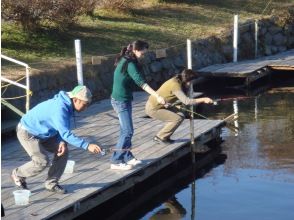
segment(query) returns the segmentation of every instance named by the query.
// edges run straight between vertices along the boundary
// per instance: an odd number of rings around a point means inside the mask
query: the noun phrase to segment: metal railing
[[[25,67],[26,69],[26,85],[24,85],[22,84],[6,78],[2,76],[1,77],[1,82],[3,81],[13,85],[17,86],[26,90],[26,102],[25,106],[26,112],[29,110],[30,106],[30,94],[31,96],[30,86],[29,69],[30,69],[29,65],[25,63],[1,54],[1,59],[4,59],[17,64]],[[15,111],[16,108],[14,107],[10,104],[1,96],[1,103],[5,105],[11,109],[11,110]],[[19,111],[15,113],[19,114],[22,111],[18,110]]]

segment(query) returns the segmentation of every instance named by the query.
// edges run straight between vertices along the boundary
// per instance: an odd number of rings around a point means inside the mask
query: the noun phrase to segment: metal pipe
[[[1,58],[5,59],[12,62],[16,63],[23,66],[27,68],[29,68],[28,64],[25,63],[14,59],[1,54]]]
[[[29,70],[29,65],[25,63],[12,58],[6,56],[1,54],[1,58],[5,59],[9,61],[20,65],[25,67],[26,69],[26,86],[23,86],[25,85],[13,81],[5,78],[1,76],[1,81],[4,81],[9,83],[20,87],[25,89],[26,91],[26,102],[25,106],[26,112],[29,110],[30,106],[30,87]]]
[[[5,78],[1,76],[1,78],[0,76],[1,81],[7,82],[14,85],[18,86],[26,90],[27,90],[27,86],[24,85],[13,81]]]

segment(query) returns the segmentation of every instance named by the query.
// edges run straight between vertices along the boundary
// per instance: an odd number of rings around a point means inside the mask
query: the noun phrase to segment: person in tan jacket
[[[189,69],[184,69],[181,73],[163,83],[161,87],[155,92],[164,98],[165,102],[171,105],[179,100],[182,103],[186,105],[195,105],[201,103],[205,103],[209,104],[214,102],[208,97],[192,99],[186,96],[188,89],[191,81],[195,76],[194,72]],[[175,141],[169,138],[179,126],[184,119],[184,115],[175,108],[171,108],[161,104],[157,102],[153,96],[150,96],[146,104],[145,109],[146,114],[152,118],[157,119],[161,121],[166,122],[165,126],[159,131],[153,139],[155,142],[160,143],[170,144]]]

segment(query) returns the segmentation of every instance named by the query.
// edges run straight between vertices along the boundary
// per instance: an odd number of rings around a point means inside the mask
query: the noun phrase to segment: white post
[[[258,99],[259,98],[255,97],[255,111],[254,109],[255,115],[255,120],[257,120],[258,114]]]
[[[258,54],[258,20],[255,20],[255,58],[257,58]]]
[[[29,67],[26,67],[26,88],[27,86],[26,91],[26,112],[28,112],[30,108],[30,84],[29,71]]]
[[[233,62],[237,62],[238,50],[238,15],[234,15],[234,26],[233,41]]]
[[[189,39],[187,39],[187,67],[188,69],[192,69],[192,53],[191,40]]]
[[[194,115],[195,114],[191,113],[190,118],[191,116],[190,122],[190,126],[191,142],[192,162],[195,163],[195,159],[193,151],[194,145],[195,145],[194,140]],[[192,51],[191,40],[189,39],[187,39],[187,68],[192,70]],[[189,94],[190,98],[193,98],[193,92],[194,94],[193,87],[193,83],[191,83],[190,86],[189,90]],[[190,109],[192,113],[194,111],[193,106],[192,104],[190,108]]]
[[[81,48],[81,44],[79,39],[78,39],[76,40],[75,41],[75,47],[76,57],[77,73],[78,84],[81,85],[85,84],[83,82],[83,78],[82,61]]]
[[[237,129],[239,128],[239,124],[237,118],[238,120],[238,111],[239,113],[238,108],[238,102],[239,101],[235,100],[233,102],[233,108],[235,116],[234,117],[234,124]],[[238,136],[238,130],[236,130],[235,136]]]

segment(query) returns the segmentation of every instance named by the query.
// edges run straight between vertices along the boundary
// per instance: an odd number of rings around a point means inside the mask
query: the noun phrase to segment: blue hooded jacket
[[[27,131],[36,137],[42,139],[46,139],[58,135],[58,140],[62,140],[74,146],[79,147],[86,149],[88,148],[89,143],[73,134],[70,129],[70,119],[73,114],[73,105],[69,97],[66,92],[61,91],[52,98],[37,105],[26,113],[21,119],[20,123]]]

